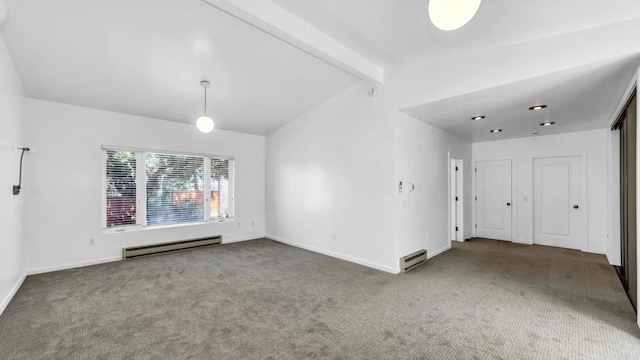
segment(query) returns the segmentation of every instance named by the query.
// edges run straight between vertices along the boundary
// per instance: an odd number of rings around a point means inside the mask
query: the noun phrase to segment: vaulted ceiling
[[[9,2],[10,14],[4,35],[27,95],[35,98],[180,122],[192,123],[203,110],[203,91],[200,80],[208,80],[212,83],[208,91],[210,113],[215,118],[218,128],[256,134],[266,134],[318,104],[358,80],[354,77],[199,0],[15,0]]]
[[[268,0],[9,0],[10,16],[0,29],[9,48],[27,95],[35,98],[192,124],[202,110],[203,95],[200,80],[210,80],[209,109],[221,129],[264,135],[320,104],[333,95],[362,80],[358,73],[330,64],[330,60],[281,37],[274,37],[250,19],[211,5],[217,3],[264,5]],[[466,54],[493,49],[640,18],[640,0],[540,0],[536,1],[486,0],[473,20],[463,28],[450,32],[440,31],[431,24],[427,15],[428,0],[273,0],[269,5],[278,7],[381,69],[387,76],[411,64],[438,58],[447,66],[447,54],[458,52]],[[610,112],[620,92],[601,90],[603,82],[611,89],[620,89],[637,66],[637,59],[629,57],[559,72],[500,88],[466,94],[427,104],[414,104],[403,112],[474,141],[486,141],[486,135],[474,135],[485,132],[484,125],[457,123],[473,112],[495,113],[494,120],[514,118],[514,111],[544,93],[544,101],[553,103],[557,116],[575,110],[575,93],[597,100],[593,103]],[[532,125],[518,127],[518,137],[530,134]],[[564,129],[581,129],[587,125],[574,125]]]

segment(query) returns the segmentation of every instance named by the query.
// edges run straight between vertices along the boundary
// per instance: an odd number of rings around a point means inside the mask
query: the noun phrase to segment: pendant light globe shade
[[[479,9],[482,0],[430,0],[429,3],[428,10],[430,19],[435,26],[441,30],[448,31],[459,29],[468,23],[476,14]]]
[[[215,126],[213,119],[205,115],[203,115],[198,118],[196,122],[196,125],[199,131],[206,133],[212,132]]]

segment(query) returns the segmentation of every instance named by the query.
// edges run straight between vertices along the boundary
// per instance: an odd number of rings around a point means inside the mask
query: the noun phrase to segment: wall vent
[[[171,252],[202,247],[207,246],[221,244],[222,236],[216,236],[212,237],[200,238],[195,239],[180,241],[159,244],[143,246],[123,248],[123,260],[139,257]]]
[[[423,249],[413,253],[400,258],[400,269],[403,273],[411,270],[425,263],[427,259],[427,250]]]

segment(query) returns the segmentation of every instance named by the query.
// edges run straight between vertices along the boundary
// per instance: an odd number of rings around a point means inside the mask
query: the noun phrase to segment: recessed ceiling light
[[[475,121],[484,119],[486,117],[482,115],[477,115],[479,116],[475,116],[471,118],[471,119]]]
[[[543,105],[539,104],[541,105],[535,105],[529,108],[529,110],[541,110],[546,108],[547,106],[548,105]]]
[[[489,131],[492,133],[498,133],[502,132],[502,129],[493,129]]]
[[[540,126],[551,126],[555,124],[555,122],[551,121],[547,121],[542,123],[541,122]]]
[[[429,16],[433,24],[439,29],[447,31],[455,30],[464,26],[476,15],[481,4],[481,0],[429,0],[428,10]]]
[[[533,131],[532,132],[533,135],[538,135],[539,133],[539,131],[537,130],[535,130]]]

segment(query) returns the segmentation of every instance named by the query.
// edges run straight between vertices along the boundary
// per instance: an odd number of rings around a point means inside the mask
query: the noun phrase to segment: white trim
[[[121,261],[123,256],[118,256],[116,257],[112,257],[67,264],[59,265],[28,270],[25,275],[34,275],[58,271],[83,267],[102,264],[112,262]],[[253,235],[251,236],[239,237],[226,240],[223,237],[222,244],[228,244],[238,242],[254,240],[265,238],[265,235]]]
[[[620,131],[609,131],[607,135],[608,155],[607,197],[608,209],[608,221],[606,238],[607,248],[607,258],[610,265],[621,266],[621,208],[620,204],[621,196],[620,178],[621,174],[620,163]]]
[[[518,239],[511,242],[518,244],[530,245],[534,245],[532,241],[530,240],[526,240]]]
[[[278,5],[270,1],[248,0],[202,0],[220,10],[315,57],[332,65],[368,83],[375,84],[382,84],[384,79],[384,68],[380,67],[335,39],[329,36]]]
[[[452,247],[451,243],[448,243],[450,244],[442,248],[432,252],[428,252],[427,257],[427,259],[430,259],[439,255],[451,249]]]
[[[101,234],[110,234],[127,232],[138,231],[142,231],[162,229],[175,228],[194,226],[203,225],[210,225],[222,223],[228,223],[235,222],[235,218],[222,218],[218,219],[213,219],[201,221],[197,221],[185,223],[170,224],[160,225],[131,225],[108,228],[101,229]]]
[[[197,157],[207,157],[219,159],[225,159],[234,160],[234,157],[229,155],[221,155],[205,153],[189,152],[184,151],[166,150],[158,149],[142,148],[125,146],[121,146],[113,145],[115,146],[107,145],[102,144],[101,149],[104,151],[108,150],[121,151],[133,152],[140,153],[154,153],[166,155],[190,156]]]
[[[604,255],[606,256],[607,255],[607,251],[605,250],[587,249],[583,250],[581,250],[582,252],[595,254]]]
[[[24,282],[27,276],[26,272],[22,274],[22,275],[10,290],[9,292],[0,303],[0,316],[3,313],[13,298]]]
[[[609,128],[612,128],[619,116],[625,108],[625,106],[630,99],[631,101],[631,95],[634,90],[637,89],[638,81],[639,71],[636,71],[625,91],[624,96],[619,102],[615,109],[610,117]]]
[[[204,167],[203,190],[203,200],[204,204],[203,213],[203,221],[206,221],[211,218],[211,184],[212,180],[211,167],[211,157],[204,157]]]
[[[264,234],[260,234],[258,235],[254,235],[239,237],[234,238],[230,239],[222,239],[222,244],[229,244],[233,243],[249,241],[262,239],[266,237],[266,235]]]
[[[351,256],[345,255],[311,246],[293,241],[285,239],[272,235],[267,234],[265,237],[271,240],[295,247],[325,255],[347,261],[393,274],[400,274],[400,268],[394,268],[384,265],[372,262]]]
[[[33,275],[46,273],[76,268],[89,266],[118,261],[122,261],[122,256],[117,256],[119,257],[114,257],[92,260],[73,263],[40,268],[28,270],[26,273],[28,275]]]

